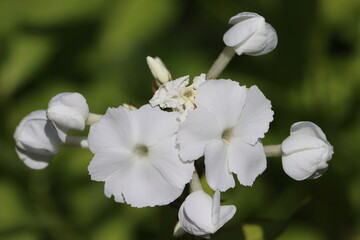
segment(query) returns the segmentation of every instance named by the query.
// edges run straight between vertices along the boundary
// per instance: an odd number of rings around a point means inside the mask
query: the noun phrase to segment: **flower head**
[[[89,109],[85,98],[79,93],[73,93],[67,92],[58,94],[52,98],[49,102],[47,111],[47,115],[48,119],[54,122],[58,128],[66,132],[70,129],[79,130],[84,130],[86,121],[89,115]]]
[[[227,222],[233,217],[236,211],[236,207],[232,205],[226,206],[220,206],[220,192],[217,190],[212,198],[202,190],[199,190],[192,193],[188,196],[180,207],[178,215],[180,223],[183,229],[187,232],[191,234],[205,238],[209,238],[211,233],[212,234],[217,231]]]
[[[184,163],[179,159],[178,152],[175,141],[175,134],[178,129],[177,113],[173,113],[162,111],[157,108],[151,108],[148,104],[139,109],[130,111],[123,107],[113,108],[109,108],[104,116],[96,123],[91,126],[88,139],[90,149],[95,155],[88,168],[92,180],[105,182],[105,195],[108,197],[114,196],[116,202],[125,202],[135,207],[142,207],[168,204],[180,196],[186,183],[190,181],[194,168],[193,164],[188,163]]]
[[[189,76],[184,76],[172,81],[166,83],[160,87],[155,93],[153,97],[149,102],[154,107],[158,106],[162,108],[172,108],[173,110],[181,113],[178,118],[180,122],[183,122],[187,116],[189,111],[193,110],[195,108],[194,101],[196,95],[196,91],[201,84],[205,82],[205,74],[201,74],[201,75],[194,78],[193,83],[189,86]]]
[[[283,155],[282,158],[282,162],[283,168],[287,175],[296,180],[315,179],[319,177],[327,170],[328,166],[327,162],[331,160],[333,153],[333,147],[327,140],[325,134],[315,123],[303,121],[305,122],[298,122],[293,124],[290,130],[290,136],[283,141],[282,146]]]
[[[33,169],[42,169],[48,166],[49,163],[53,156],[58,153],[61,141],[58,135],[56,127],[47,119],[45,110],[39,110],[31,113],[24,118],[17,127],[14,136],[16,143],[16,151],[20,159],[24,161],[27,166]]]
[[[274,29],[270,24],[266,23],[264,18],[256,13],[248,12],[243,12],[234,16],[230,19],[229,23],[234,25],[224,35],[223,40],[226,45],[234,48],[234,49],[238,55],[245,54],[253,56],[263,55],[269,53],[276,47],[277,43],[277,35]]]
[[[234,81],[228,80],[208,80],[199,87],[195,101],[197,108],[191,112],[180,128],[178,134],[178,141],[180,149],[180,156],[183,161],[194,161],[205,154],[206,179],[210,187],[215,190],[225,191],[235,185],[232,173],[236,173],[240,183],[244,185],[252,185],[256,177],[264,171],[266,167],[266,159],[263,146],[259,139],[264,137],[264,133],[268,131],[269,124],[273,119],[273,114],[270,101],[266,99],[259,89],[255,85],[248,89]]]

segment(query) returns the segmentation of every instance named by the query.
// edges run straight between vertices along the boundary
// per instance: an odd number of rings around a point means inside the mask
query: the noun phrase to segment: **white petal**
[[[226,190],[235,186],[235,182],[231,172],[229,171],[227,151],[228,149],[227,145],[221,140],[214,140],[206,145],[205,152],[205,158],[206,180],[210,187],[214,190],[226,191]]]
[[[191,112],[183,124],[179,127],[178,137],[177,141],[178,141],[180,149],[180,156],[183,161],[189,161],[196,160],[204,154],[205,145],[213,139],[221,139],[222,130],[219,125],[215,116],[210,112],[202,108],[198,108]]]
[[[212,225],[216,227],[219,226],[220,218],[220,193],[217,189],[214,194],[213,196],[212,209]]]
[[[282,155],[282,164],[283,168],[287,175],[288,175],[294,179],[300,181],[308,178],[314,174],[317,170],[319,160],[319,156],[321,156],[324,152],[323,147],[318,149],[313,149],[302,151],[297,152],[289,155]]]
[[[223,39],[224,43],[229,47],[233,47],[240,44],[240,45],[247,41],[257,30],[259,26],[259,25],[264,24],[265,20],[261,17],[255,17],[253,18],[249,18],[244,20],[237,23],[233,26],[224,34]]]
[[[245,102],[246,94],[246,88],[238,83],[234,81],[221,79],[219,80],[208,80],[200,86],[197,92],[197,96],[195,100],[195,104],[200,108],[205,108],[214,114],[223,128],[224,129],[234,127],[238,121]]]
[[[265,22],[261,22],[258,26],[257,31],[249,38],[245,41],[235,46],[234,45],[235,50],[239,56],[242,53],[253,56],[260,55],[261,55],[261,52],[265,50],[267,41],[267,34],[265,24]]]
[[[134,207],[143,207],[159,205],[164,205],[168,204],[178,198],[182,192],[182,189],[180,190],[176,188],[166,181],[166,180],[156,168],[152,165],[148,159],[144,158],[142,159],[138,159],[134,164],[132,168],[128,173],[125,185],[124,184],[123,194],[126,202],[130,204]]]
[[[266,158],[263,146],[261,142],[258,142],[253,146],[243,142],[238,138],[234,138],[231,142],[228,151],[228,155],[229,167],[230,171],[236,173],[240,184],[247,186],[251,186],[255,180],[257,176],[261,174],[266,168]]]
[[[53,125],[46,117],[46,110],[39,110],[31,113],[23,119],[17,127],[14,136],[15,141],[17,146],[23,150],[25,150],[35,154],[44,155],[52,155],[58,153],[61,142],[57,133],[56,129]]]
[[[294,134],[296,135],[291,135],[283,141],[282,145],[282,149],[283,153],[288,154],[289,154],[310,149],[315,149],[323,147],[326,147],[326,143],[322,140],[313,136],[298,134]]]
[[[48,119],[67,129],[84,130],[86,121],[88,117],[89,113],[89,109],[85,98],[79,93],[71,93],[67,92],[65,93],[61,93],[52,98],[49,102],[47,111],[47,115]]]
[[[301,121],[303,122],[298,122],[293,124],[291,127],[290,131],[291,135],[295,134],[299,134],[312,136],[316,138],[319,138],[327,142],[327,139],[324,133],[319,126],[311,122],[307,121]]]
[[[194,170],[194,164],[189,162],[186,163],[180,160],[178,151],[175,141],[176,137],[174,136],[164,140],[153,146],[149,148],[149,159],[153,165],[157,168],[168,182],[175,187],[181,190],[184,188],[185,184],[191,180]]]
[[[203,235],[209,233],[214,233],[216,230],[212,224],[212,215],[211,217],[212,209],[212,198],[202,190],[199,190],[192,193],[188,196],[183,204],[183,210],[186,220],[196,226],[194,229],[195,230],[199,229],[199,233],[194,235]],[[183,228],[187,231],[190,229]]]
[[[278,41],[277,35],[275,30],[270,24],[266,23],[265,22],[265,27],[266,37],[264,49],[263,47],[262,50],[258,52],[251,51],[250,53],[244,51],[247,55],[256,56],[264,55],[274,50],[277,45]]]
[[[229,20],[229,24],[233,24],[233,25],[241,21],[243,21],[250,18],[259,17],[263,17],[257,14],[258,13],[248,12],[242,12],[238,14],[230,18],[232,19]]]
[[[269,130],[269,124],[273,119],[273,112],[271,109],[271,103],[256,86],[252,86],[247,92],[247,96],[245,101],[245,105],[241,114],[240,119],[237,125],[234,129],[235,136],[239,137],[245,142],[253,145],[257,142],[259,138],[263,138],[265,133]]]
[[[199,236],[201,236],[207,234],[204,230],[200,228],[189,218],[184,210],[184,203],[183,203],[180,208],[178,214],[179,221],[182,228],[183,229],[187,232],[194,235]]]
[[[51,160],[53,156],[52,154],[38,154],[27,151],[17,147],[15,149],[18,156],[29,168],[38,170],[46,168]]]
[[[108,108],[107,112],[99,121],[91,125],[88,138],[89,146],[90,150],[94,153],[101,151],[108,148],[121,148],[125,149],[130,150],[135,146],[138,136],[138,130],[136,124],[134,124],[134,119],[129,110],[123,107],[116,108]]]
[[[166,138],[168,138],[175,134],[179,127],[179,122],[177,121],[178,113],[173,112],[169,112],[163,111],[158,108],[151,108],[150,105],[146,105],[137,110],[134,110],[129,113],[133,115],[133,119],[137,122],[133,123],[138,126],[140,136],[138,140],[137,144],[143,144],[147,146],[150,146]]]
[[[128,166],[131,161],[135,159],[135,156],[130,152],[123,151],[119,149],[108,149],[104,151],[97,152],[91,161],[88,167],[89,174],[91,175],[91,179],[95,181],[105,181],[111,177],[111,175],[118,171],[122,173],[128,170]]]
[[[219,223],[217,227],[217,229],[219,229],[227,222],[233,217],[236,211],[236,207],[233,205],[229,205],[227,206],[221,206],[220,209],[220,218]]]

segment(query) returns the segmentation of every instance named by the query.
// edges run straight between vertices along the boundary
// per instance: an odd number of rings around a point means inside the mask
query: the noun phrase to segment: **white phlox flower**
[[[217,231],[227,222],[233,217],[236,211],[236,207],[232,205],[224,206],[220,206],[220,192],[217,190],[212,198],[202,190],[198,190],[190,194],[185,200],[181,206],[179,210],[178,217],[182,228],[187,232],[191,234],[205,238],[210,238],[210,234],[213,234]]]
[[[190,112],[187,118],[180,127],[178,134],[178,141],[180,149],[180,156],[183,161],[194,161],[205,154],[205,160],[206,180],[210,187],[215,190],[225,191],[235,186],[235,182],[232,173],[236,173],[240,184],[248,186],[253,184],[256,177],[266,169],[266,159],[263,146],[259,139],[264,137],[264,133],[268,132],[269,124],[273,119],[273,113],[270,102],[255,85],[248,89],[234,81],[221,79],[222,80],[208,80],[199,87],[195,101],[197,107],[194,111]]]
[[[104,116],[97,122],[91,126],[88,138],[89,148],[95,155],[90,163],[88,169],[92,180],[105,182],[105,195],[108,197],[114,196],[116,202],[128,203],[135,207],[142,207],[168,204],[180,196],[186,183],[190,182],[194,169],[193,163],[184,163],[179,159],[179,155],[175,140],[179,122],[176,120],[178,113],[161,111],[159,108],[153,108],[149,105],[145,105],[139,109],[130,111],[123,107],[113,108],[109,108]]]
[[[266,54],[272,51],[276,46],[278,41],[276,32],[270,24],[266,23],[264,18],[256,13],[248,12],[242,12],[232,17],[229,21],[229,23],[234,25],[224,34],[223,39],[224,43],[229,47],[233,47],[238,55],[245,54],[253,56],[257,56]]]
[[[148,56],[146,59],[151,72],[155,79],[158,86],[160,86],[165,83],[170,81],[172,78],[170,73],[164,64],[159,57],[151,58],[153,57]]]
[[[47,119],[45,110],[39,110],[31,113],[24,118],[22,120],[16,129],[14,136],[16,143],[16,151],[20,159],[29,167],[33,169],[42,169],[48,166],[49,163],[53,156],[59,152],[61,141],[58,135],[56,127]]]
[[[304,121],[295,123],[291,127],[290,132],[290,136],[283,141],[282,146],[283,155],[282,156],[282,166],[287,175],[296,180],[300,181],[306,179],[315,179],[321,176],[328,168],[328,161],[330,161],[334,152],[332,145],[328,142],[326,137],[322,130],[315,124],[311,122]]]
[[[155,93],[153,97],[149,102],[153,107],[158,106],[162,108],[172,108],[173,110],[181,113],[178,118],[179,122],[183,122],[187,116],[189,111],[193,110],[195,107],[194,100],[196,96],[196,91],[201,84],[205,81],[205,74],[201,74],[200,76],[195,77],[192,84],[188,87],[189,81],[189,76],[185,76],[166,83],[160,87]]]
[[[66,92],[58,94],[51,99],[48,104],[48,108],[46,113],[49,120],[53,121],[56,126],[60,130],[65,134],[69,129],[78,130],[84,130],[86,122],[88,118],[89,114],[89,108],[84,97],[79,93]],[[64,136],[64,134],[59,133],[60,137]]]

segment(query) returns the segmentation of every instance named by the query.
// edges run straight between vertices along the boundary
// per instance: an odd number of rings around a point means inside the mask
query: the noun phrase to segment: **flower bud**
[[[192,193],[188,196],[180,207],[178,215],[180,223],[183,229],[187,232],[191,234],[205,238],[210,238],[210,234],[214,233],[233,217],[236,211],[236,207],[232,205],[226,206],[220,206],[220,192],[217,190],[212,198],[203,191],[199,190]]]
[[[61,93],[53,97],[49,102],[47,111],[47,115],[48,119],[54,122],[58,128],[65,132],[70,129],[77,130],[84,130],[86,121],[89,115],[89,109],[85,98],[79,93],[71,93],[67,92],[65,93]]]
[[[23,119],[17,127],[14,136],[16,143],[16,151],[20,159],[24,161],[27,166],[33,169],[42,169],[46,167],[49,163],[53,156],[58,153],[61,141],[58,135],[57,130],[53,124],[47,119],[45,110],[39,110],[31,113]]]
[[[333,153],[333,147],[327,140],[325,135],[321,129],[314,123],[305,121],[293,124],[290,130],[290,136],[283,141],[282,146],[283,155],[282,158],[282,166],[287,175],[296,180],[300,181],[306,179],[315,179],[319,177],[327,170],[328,166],[327,162],[331,160]]]
[[[270,24],[266,23],[264,18],[256,13],[248,12],[243,12],[234,16],[230,19],[229,23],[234,25],[224,34],[223,39],[224,43],[229,47],[233,47],[238,55],[245,54],[253,56],[257,56],[266,54],[272,51],[276,47],[277,43],[277,35],[275,30]]]
[[[161,59],[157,57],[153,58],[149,56],[146,59],[151,72],[154,77],[156,81],[157,86],[160,86],[167,82],[168,82],[173,79],[172,78],[170,73],[164,64],[161,60]]]

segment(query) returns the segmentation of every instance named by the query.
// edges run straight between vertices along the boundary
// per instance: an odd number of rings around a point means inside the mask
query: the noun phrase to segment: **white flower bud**
[[[296,180],[300,181],[306,179],[315,179],[319,177],[327,170],[328,166],[327,162],[331,160],[333,153],[333,147],[327,140],[325,135],[321,129],[314,123],[305,121],[293,124],[290,130],[290,136],[283,141],[282,146],[283,155],[282,158],[282,166],[287,175]]]
[[[27,166],[33,169],[42,169],[46,167],[49,163],[53,155],[57,154],[61,145],[61,141],[58,135],[57,130],[53,124],[47,119],[45,110],[39,110],[31,113],[23,119],[17,127],[14,136],[16,143],[16,151],[20,159],[24,161]]]
[[[229,47],[233,47],[238,55],[245,54],[253,56],[257,56],[266,54],[272,51],[276,46],[278,41],[276,32],[270,24],[266,23],[264,18],[256,13],[248,12],[243,12],[234,16],[230,19],[229,23],[234,25],[224,34],[223,39],[224,43]]]
[[[157,85],[160,86],[165,83],[170,81],[172,78],[170,73],[164,64],[161,60],[161,59],[157,57],[153,58],[149,56],[146,59],[149,67],[152,74],[156,80]]]
[[[65,132],[70,129],[79,130],[84,130],[86,121],[89,115],[89,109],[85,98],[79,93],[71,93],[67,92],[65,93],[61,93],[53,97],[49,102],[47,111],[47,115],[48,119],[54,122],[58,128]]]
[[[236,211],[236,207],[232,205],[224,206],[220,206],[220,192],[217,190],[212,198],[203,191],[199,190],[192,193],[188,196],[180,207],[178,215],[181,226],[185,231],[191,234],[205,238],[210,238],[210,234],[214,233],[218,230],[227,222],[233,217]]]

